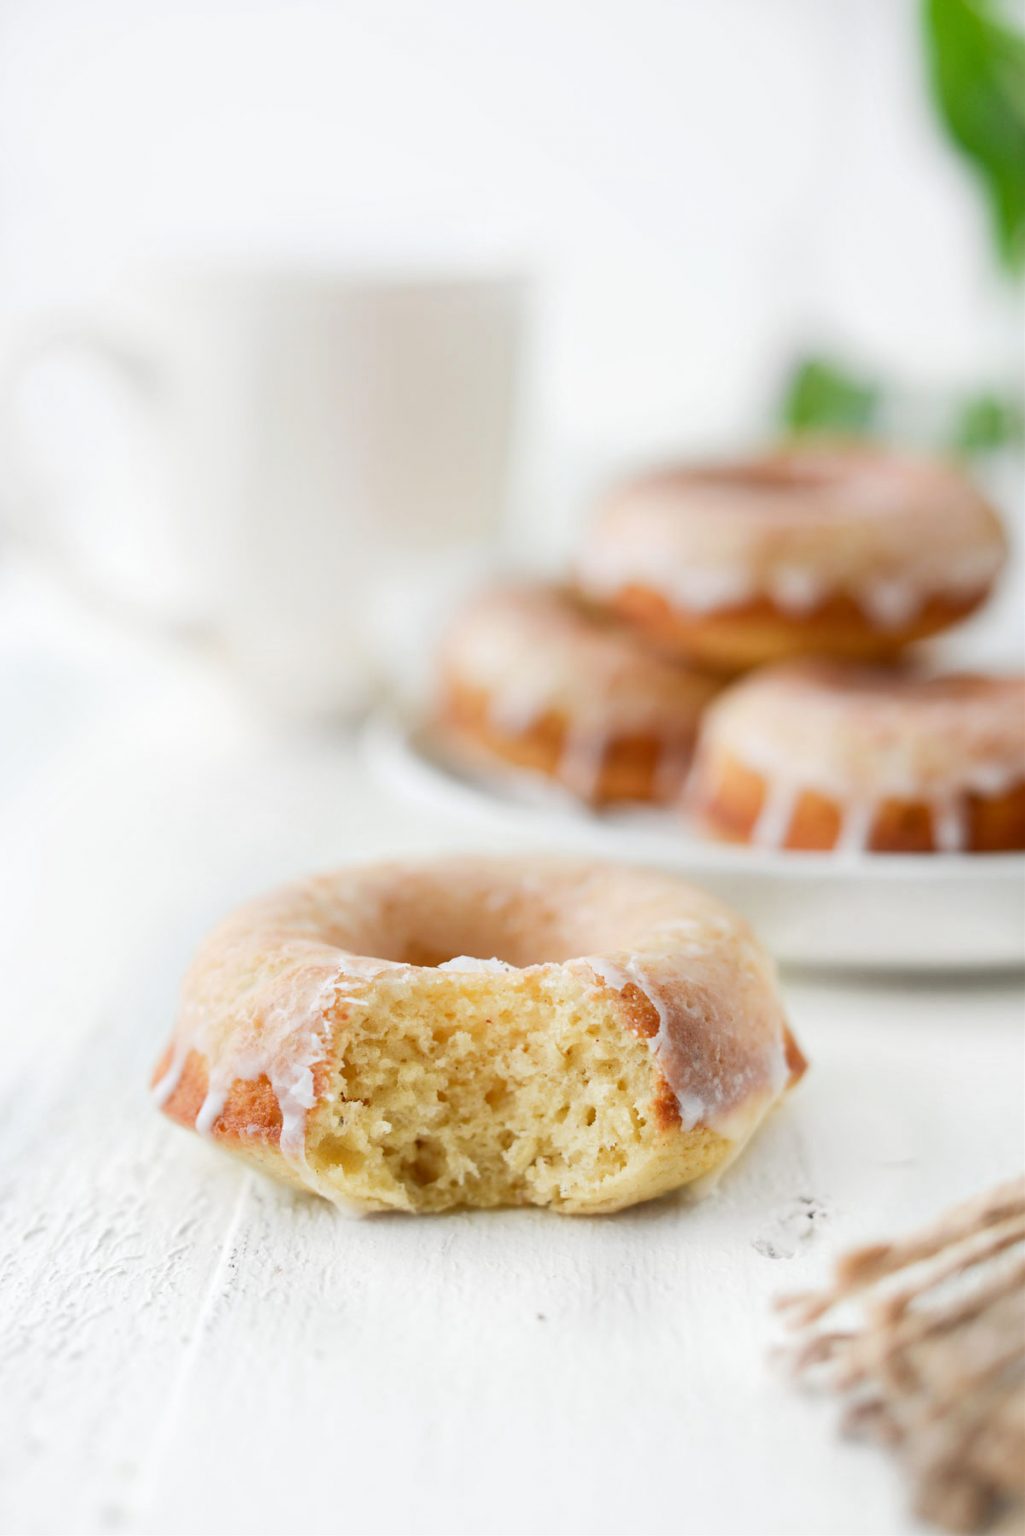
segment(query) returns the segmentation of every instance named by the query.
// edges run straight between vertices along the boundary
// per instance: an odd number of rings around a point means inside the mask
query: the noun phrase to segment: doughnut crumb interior
[[[307,1155],[318,1173],[358,1199],[418,1211],[434,1211],[461,1204],[482,1207],[529,1204],[575,1207],[593,1203],[595,1190],[610,1208],[655,1195],[708,1171],[725,1149],[721,1138],[707,1129],[684,1145],[663,1136],[679,1120],[643,1034],[620,1029],[615,994],[604,1000],[578,982],[542,971],[517,971],[419,973],[415,987],[399,989],[380,1010],[354,1018],[334,1065],[326,1103],[313,1117]]]

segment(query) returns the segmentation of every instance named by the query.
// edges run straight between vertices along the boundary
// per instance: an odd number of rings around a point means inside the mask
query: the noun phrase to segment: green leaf
[[[983,453],[1025,441],[1025,419],[1020,402],[988,392],[967,398],[958,410],[954,431],[954,447],[967,454]]]
[[[812,357],[798,362],[786,385],[781,415],[785,426],[793,433],[821,433],[858,436],[870,434],[880,401],[880,391],[874,384],[858,378],[825,359]]]
[[[1004,20],[996,0],[924,0],[923,19],[930,82],[937,109],[953,142],[974,167],[987,190],[996,245],[1004,264],[1015,273],[1025,269],[1025,35]]]

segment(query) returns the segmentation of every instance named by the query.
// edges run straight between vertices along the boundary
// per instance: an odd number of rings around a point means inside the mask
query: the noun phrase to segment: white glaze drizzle
[[[967,840],[967,824],[966,807],[962,798],[954,794],[932,803],[931,809],[933,837],[937,851],[954,853],[963,851]]]
[[[183,1072],[188,1052],[187,1046],[177,1041],[173,1047],[168,1065],[164,1072],[152,1087],[151,1095],[157,1107],[163,1107],[178,1086]]]
[[[953,790],[927,797],[919,790],[890,791],[875,799],[859,799],[843,803],[841,793],[818,784],[804,783],[780,776],[767,778],[763,805],[750,835],[752,843],[768,849],[783,849],[798,800],[806,791],[837,799],[841,804],[841,826],[832,850],[837,853],[854,854],[869,850],[872,830],[882,805],[890,799],[924,802],[930,815],[936,851],[946,853],[964,852],[967,844],[967,795],[973,793],[991,796],[1005,792],[1020,780],[1020,773],[999,771],[991,767],[983,774],[973,775],[963,793]]]
[[[751,835],[751,841],[765,848],[779,849],[784,847],[794,808],[801,795],[813,787],[778,778],[767,785],[765,802]],[[967,820],[965,798],[956,792],[926,800],[931,820],[936,851],[947,853],[963,852],[967,843]],[[851,855],[868,850],[874,824],[883,801],[855,800],[843,807],[841,825],[833,848],[835,852]],[[986,792],[998,793],[997,783],[1008,788],[1006,777],[990,774]],[[908,793],[907,798],[919,798]]]
[[[635,956],[620,964],[604,957],[587,956],[583,961],[604,985],[621,992],[629,985],[636,987],[655,1010],[659,1020],[658,1032],[648,1044],[657,1060],[664,1044],[668,1019],[667,1010],[658,990],[646,976]],[[707,1111],[707,1107],[693,1095],[676,1094],[684,1130],[692,1130]]]
[[[917,591],[909,581],[895,578],[878,578],[864,583],[854,594],[859,605],[868,617],[884,629],[898,629],[913,620],[932,594],[926,591]]]
[[[449,972],[472,973],[503,973],[511,971],[515,968],[496,957],[484,958],[464,955],[451,958],[439,965],[437,969]]]
[[[596,719],[588,718],[584,724],[567,723],[554,777],[578,798],[586,802],[594,800],[599,788],[604,765],[615,732],[601,729]],[[514,735],[527,733],[542,719],[548,707],[548,700],[535,686],[515,686],[497,690],[489,700],[488,721],[502,733]],[[653,794],[658,801],[673,798],[680,788],[690,753],[671,745],[659,757]]]
[[[664,1050],[668,1020],[667,1010],[658,990],[646,976],[635,957],[631,957],[623,967],[602,957],[587,957],[586,964],[605,985],[622,992],[625,987],[632,984],[638,989],[655,1010],[659,1020],[658,1032],[648,1043],[656,1062]],[[674,1089],[683,1129],[689,1131],[702,1122],[711,1123],[711,1108],[699,1096],[688,1091]]]
[[[259,1043],[250,1047],[218,1052],[206,1049],[202,1031],[178,1036],[167,1068],[151,1091],[157,1105],[165,1105],[179,1084],[190,1051],[194,1049],[205,1057],[208,1074],[207,1089],[193,1127],[199,1135],[211,1135],[223,1111],[233,1084],[267,1076],[281,1113],[280,1149],[283,1156],[297,1166],[306,1166],[305,1131],[307,1113],[316,1103],[313,1067],[323,1059],[331,1027],[331,1011],[342,998],[354,1006],[361,1006],[360,984],[392,966],[384,962],[358,960],[360,973],[352,974],[353,956],[306,1003],[306,1021],[300,1017],[289,1032],[292,1051],[283,1063]]]
[[[228,1086],[225,1082],[221,1081],[214,1086],[209,1086],[194,1123],[194,1128],[199,1135],[210,1135],[216,1121],[221,1115],[227,1098]]]
[[[782,1093],[789,1078],[785,1046],[781,1037],[775,1042],[772,1061],[766,1063],[765,1098],[758,1113],[744,1112],[745,1086],[750,1091],[750,1082],[738,1081],[731,1084],[736,1102],[728,1094],[718,1105],[685,1085],[670,1082],[669,1074],[661,1059],[667,1055],[670,1011],[660,986],[647,972],[636,955],[614,961],[604,956],[586,956],[582,962],[602,984],[620,992],[630,985],[634,986],[651,1005],[659,1020],[658,1032],[647,1042],[674,1094],[683,1130],[691,1131],[701,1124],[735,1142],[734,1156],[752,1133],[766,1105]],[[677,954],[706,954],[707,946],[693,938],[673,943]],[[683,921],[662,925],[660,932],[697,932],[697,926]]]
[[[887,799],[937,802],[953,794],[992,797],[1006,793],[1025,780],[1025,765],[1014,762],[981,762],[960,767],[954,776],[941,778],[932,789],[915,780],[913,771],[889,772],[879,794],[875,798],[879,803]],[[787,782],[793,793],[816,792],[830,798],[847,797],[851,792],[837,772],[794,773],[792,765],[781,762],[781,752],[764,750],[755,736],[748,735],[742,739],[726,738],[724,743],[746,768],[768,780]],[[713,758],[707,741],[696,766],[709,770]]]
[[[783,565],[775,568],[769,575],[767,585],[769,595],[776,606],[787,612],[797,614],[807,613],[819,606],[824,595],[823,583],[816,573],[805,567],[793,565]]]
[[[577,798],[587,802],[595,800],[601,780],[602,771],[613,733],[601,730],[596,721],[589,720],[582,727],[568,721],[555,770],[555,778]],[[528,733],[544,716],[548,707],[547,699],[537,688],[547,680],[539,678],[533,686],[515,686],[497,690],[489,700],[488,721],[503,734],[518,735]]]
[[[636,583],[658,593],[674,606],[697,615],[709,615],[731,610],[766,596],[783,613],[802,618],[838,595],[847,594],[868,618],[882,628],[899,628],[914,620],[928,602],[937,596],[967,594],[992,580],[1000,561],[992,557],[976,562],[970,581],[961,572],[942,583],[892,577],[865,577],[861,582],[822,574],[811,568],[791,564],[770,568],[759,580],[746,566],[696,568],[674,571],[661,563],[651,568],[636,559],[626,562],[618,550],[607,562],[593,555],[581,560],[581,581],[596,598],[613,598],[626,586]]]
[[[659,804],[673,804],[683,796],[692,756],[692,747],[688,744],[670,742],[665,744],[659,752],[656,763],[652,786],[652,796]]]
[[[835,852],[849,855],[864,852],[868,845],[876,814],[875,804],[868,800],[855,800],[845,807],[842,814],[841,824],[835,845]]]
[[[575,729],[571,726],[566,730],[557,769],[557,778],[581,800],[590,801],[596,797],[610,738],[601,735],[591,729]]]
[[[488,703],[488,720],[495,729],[504,734],[517,735],[528,732],[538,723],[545,711],[545,698],[540,691],[540,681],[535,685],[505,686],[492,694]]]
[[[751,835],[752,841],[759,846],[772,849],[780,848],[784,845],[793,817],[800,791],[796,786],[781,778],[766,780],[765,796]]]
[[[1022,776],[1019,771],[1001,764],[980,764],[965,781],[965,792],[987,797],[994,797],[1004,794],[1014,786]]]
[[[607,551],[603,549],[585,550],[579,560],[581,581],[594,597],[612,598],[626,586],[635,583],[648,587],[682,608],[698,613],[709,613],[742,605],[756,595],[750,574],[742,567],[711,566],[703,567],[694,564],[675,570],[669,569],[661,559],[651,565],[634,549],[629,560],[624,560],[623,552],[617,548]]]
[[[728,569],[705,568],[692,566],[671,575],[664,571],[660,573],[657,584],[653,581],[653,589],[669,596],[681,606],[698,613],[709,613],[742,605],[757,594],[750,576],[744,568]],[[616,585],[622,586],[622,576]]]

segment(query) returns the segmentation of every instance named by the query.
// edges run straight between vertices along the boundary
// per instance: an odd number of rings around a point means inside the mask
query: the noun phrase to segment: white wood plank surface
[[[150,967],[56,1083],[5,1109],[0,1147],[3,1338],[0,1425],[3,1529],[10,1531],[899,1532],[909,1528],[892,1474],[874,1454],[835,1441],[830,1404],[809,1405],[767,1368],[773,1294],[816,1276],[839,1245],[906,1224],[1017,1165],[1021,1146],[1021,1040],[1005,987],[949,993],[868,989],[792,988],[794,1018],[815,1061],[814,1073],[712,1200],[698,1206],[668,1202],[611,1219],[569,1220],[535,1212],[349,1221],[316,1201],[279,1192],[158,1119],[143,1094],[144,1075],[165,1021],[170,972]]]
[[[144,1087],[172,1015],[178,977],[194,941],[215,914],[240,896],[299,871],[381,851],[467,842],[466,830],[418,815],[380,793],[343,739],[299,733],[280,736],[244,719],[196,678],[173,675],[157,694],[75,721],[75,752],[37,754],[34,768],[0,800],[0,968],[8,1004],[0,1019],[0,1530],[7,1533],[418,1532],[719,1533],[723,1536],[897,1536],[914,1531],[897,1476],[879,1454],[836,1439],[833,1405],[799,1396],[769,1368],[774,1294],[821,1278],[835,1252],[855,1241],[899,1230],[1022,1165],[1022,996],[1018,978],[937,985],[787,977],[790,1010],[813,1071],[711,1200],[696,1206],[671,1201],[606,1219],[565,1219],[534,1211],[348,1221],[323,1204],[277,1190],[161,1120]]]

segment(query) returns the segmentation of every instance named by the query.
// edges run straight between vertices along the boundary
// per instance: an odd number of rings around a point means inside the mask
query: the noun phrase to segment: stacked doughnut
[[[1025,686],[1020,679],[967,674],[938,676],[905,669],[889,672],[817,661],[768,668],[731,687],[708,717],[691,788],[692,805],[705,826],[719,836],[774,848],[892,852],[996,852],[1025,848]]]
[[[1006,558],[1005,538],[995,510],[955,466],[873,448],[814,444],[782,449],[733,464],[672,466],[622,484],[604,499],[577,555],[571,579],[562,587],[522,583],[479,594],[453,617],[441,649],[438,715],[447,740],[465,755],[545,775],[593,806],[625,801],[683,802],[712,835],[777,847],[912,852],[1025,848],[1025,678],[938,677],[913,656],[915,645],[955,625],[987,601]]]
[[[548,776],[583,801],[598,805],[626,801],[670,802],[679,797],[694,751],[700,717],[719,685],[709,673],[658,653],[630,627],[584,604],[570,589],[518,581],[477,594],[454,616],[442,641],[439,659],[440,707],[449,739],[464,752]]]

